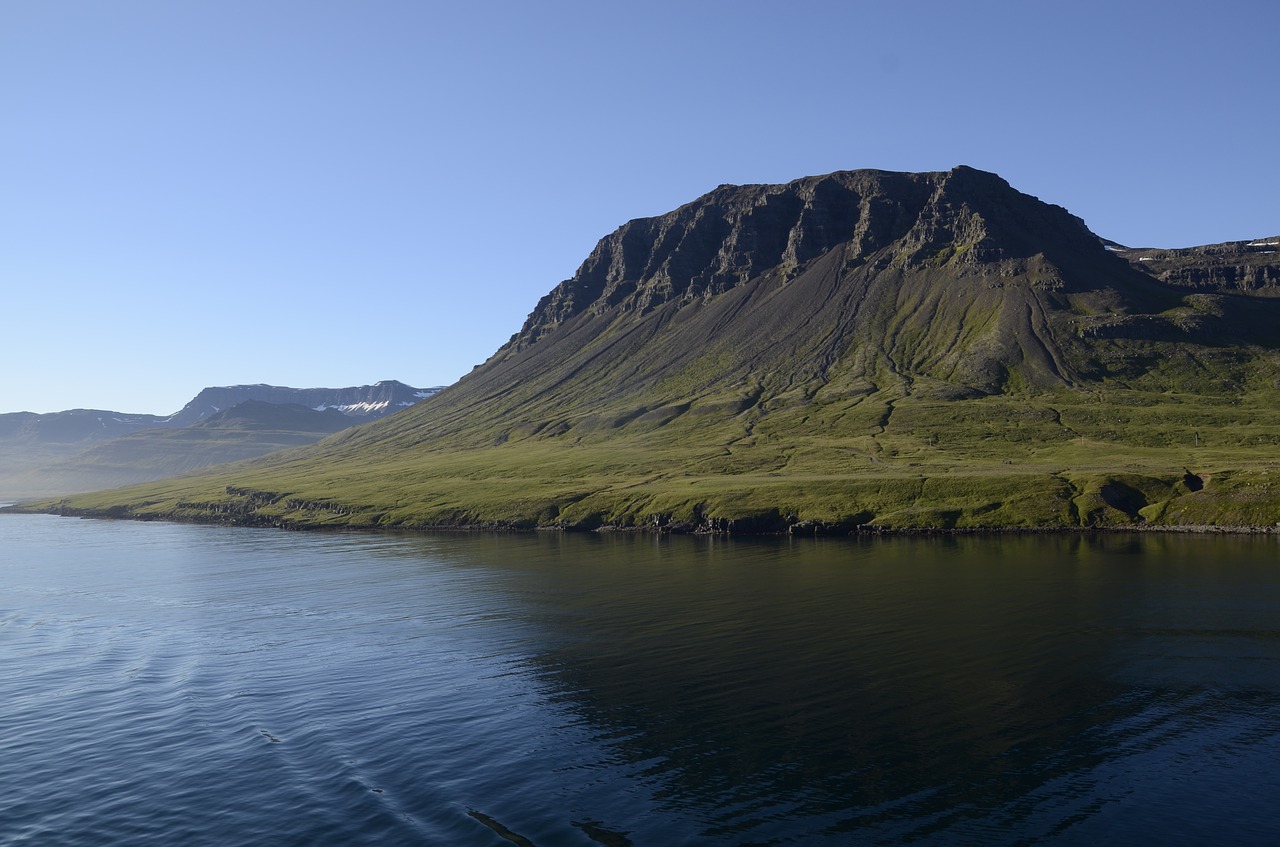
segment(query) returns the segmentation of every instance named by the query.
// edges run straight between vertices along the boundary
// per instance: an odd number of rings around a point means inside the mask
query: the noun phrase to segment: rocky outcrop
[[[1194,290],[1236,293],[1276,297],[1280,295],[1280,235],[1272,238],[1233,242],[1178,249],[1129,248],[1113,244],[1112,250],[1145,272],[1172,286]]]
[[[815,262],[839,247],[845,270],[874,260],[879,268],[948,264],[968,268],[1007,262],[1006,274],[1016,273],[1025,261],[1047,250],[1051,259],[1103,253],[1095,238],[1080,220],[1064,210],[1015,191],[1000,176],[961,166],[946,173],[895,173],[869,170],[840,172],[779,185],[724,186],[664,216],[633,220],[599,242],[575,275],[544,296],[512,342],[521,350],[580,312],[616,308],[646,312],[663,303],[710,297],[767,275],[786,282]],[[1062,280],[1045,278],[1045,283],[1061,285]]]

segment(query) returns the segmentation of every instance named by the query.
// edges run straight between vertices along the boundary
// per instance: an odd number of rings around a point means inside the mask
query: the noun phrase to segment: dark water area
[[[631,845],[1280,844],[1280,547],[1276,538],[1142,535],[789,540],[577,535],[336,535],[5,515],[0,520],[0,845]]]

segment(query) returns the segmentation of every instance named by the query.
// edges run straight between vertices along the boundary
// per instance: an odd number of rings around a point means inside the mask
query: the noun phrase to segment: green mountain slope
[[[631,222],[602,240],[574,277],[550,291],[507,345],[459,383],[404,412],[307,447],[187,480],[71,499],[69,511],[292,525],[657,527],[741,531],[1124,525],[1271,526],[1280,519],[1267,479],[1277,461],[1280,302],[1235,288],[1179,288],[1117,254],[1066,211],[1015,191],[996,175],[961,167],[946,173],[842,172],[777,186],[724,186],[668,215]]]

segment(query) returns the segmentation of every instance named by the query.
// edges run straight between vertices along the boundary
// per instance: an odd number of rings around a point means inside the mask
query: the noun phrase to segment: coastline
[[[718,522],[715,526],[669,523],[646,525],[604,523],[592,526],[511,522],[481,522],[442,524],[403,524],[385,525],[351,522],[319,522],[260,515],[232,518],[222,515],[130,513],[124,509],[27,508],[21,503],[0,504],[0,515],[44,515],[94,520],[125,520],[313,532],[410,533],[573,533],[672,535],[717,537],[868,538],[876,537],[929,536],[1141,534],[1235,535],[1280,535],[1280,525],[1150,524],[1007,526],[887,526],[868,523],[844,525],[802,521],[771,527],[758,520]]]

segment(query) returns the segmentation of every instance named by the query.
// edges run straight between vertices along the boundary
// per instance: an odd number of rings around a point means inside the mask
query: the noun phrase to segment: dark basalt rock
[[[1172,286],[1200,291],[1211,291],[1269,296],[1280,296],[1280,236],[1250,241],[1240,241],[1178,249],[1128,248],[1113,244],[1113,251],[1144,271]]]
[[[788,282],[816,260],[839,247],[845,270],[873,261],[878,269],[950,263],[961,268],[1004,263],[999,272],[1007,278],[1026,270],[1028,261],[1039,255],[1071,262],[1083,251],[1099,262],[1111,261],[1082,222],[1064,210],[1015,191],[1000,176],[960,166],[946,173],[896,173],[870,170],[838,172],[779,185],[724,186],[664,216],[633,220],[599,242],[575,275],[544,296],[512,342],[520,350],[586,310],[599,314],[611,308],[646,312],[668,301],[688,302],[718,294],[767,275]],[[1044,281],[1060,288],[1061,277]]]

